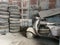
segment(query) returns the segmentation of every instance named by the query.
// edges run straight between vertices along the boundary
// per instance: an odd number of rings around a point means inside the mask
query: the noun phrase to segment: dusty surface
[[[31,39],[28,39],[22,36],[21,34],[17,33],[8,33],[5,35],[0,35],[0,45],[35,45],[39,44],[35,41]],[[33,42],[35,43],[32,43]]]
[[[45,45],[49,45],[49,42],[47,40],[48,44],[47,43],[45,44],[46,40],[45,42],[40,41],[42,40],[36,39],[28,39],[21,35],[22,34],[16,33],[8,33],[5,35],[0,35],[0,45]],[[57,45],[59,44],[54,44],[52,41],[51,45]]]

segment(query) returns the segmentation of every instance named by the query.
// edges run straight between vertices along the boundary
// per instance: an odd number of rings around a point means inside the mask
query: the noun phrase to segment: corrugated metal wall
[[[46,9],[58,7],[59,9],[60,5],[60,0],[30,0],[30,4],[33,5],[37,3],[37,1],[40,1],[40,5],[41,9]],[[21,0],[0,0],[1,3],[2,1],[5,2],[10,2],[10,4],[14,2],[14,1],[17,2],[17,3],[20,7],[20,4]]]
[[[56,8],[60,8],[60,0],[40,0],[40,5],[41,9],[51,9]]]
[[[60,0],[56,0],[56,7],[59,8],[60,6]]]
[[[48,8],[52,9],[50,8],[60,7],[60,0],[30,0],[30,4],[33,5],[37,4],[37,1],[40,1],[40,5],[41,9],[50,9]],[[8,1],[10,2],[10,4],[14,2],[14,1],[17,2],[17,3],[20,7],[20,4],[21,0],[4,0],[0,0],[1,1],[9,2]]]
[[[56,0],[49,0],[49,9],[51,9],[55,8],[56,2]]]
[[[37,1],[39,0],[30,0],[30,3],[33,5],[37,4]]]
[[[40,0],[40,5],[41,9],[48,9],[49,7],[49,0]]]

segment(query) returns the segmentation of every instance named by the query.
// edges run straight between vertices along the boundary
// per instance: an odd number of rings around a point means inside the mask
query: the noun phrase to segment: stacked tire
[[[4,32],[4,33],[9,31],[9,14],[8,7],[8,3],[6,2],[0,2],[0,33]]]
[[[10,18],[10,32],[19,32],[20,30],[20,21],[19,23],[20,19],[20,15],[19,8],[17,5],[9,5]]]

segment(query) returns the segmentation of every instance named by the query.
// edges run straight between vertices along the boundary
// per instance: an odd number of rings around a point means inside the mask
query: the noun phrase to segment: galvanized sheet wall
[[[59,8],[60,6],[60,0],[56,0],[56,7]]]
[[[49,0],[40,0],[40,5],[41,9],[48,9],[49,7]]]
[[[45,9],[51,9],[56,8],[60,8],[60,0],[40,0],[40,5],[38,6],[42,7],[40,8],[44,10]]]

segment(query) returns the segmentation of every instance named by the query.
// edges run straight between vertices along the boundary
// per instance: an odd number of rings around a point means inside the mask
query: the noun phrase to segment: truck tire
[[[26,37],[30,39],[34,37],[34,34],[31,32],[26,32]]]
[[[28,29],[26,31],[26,37],[29,38],[33,38],[36,34],[34,29],[32,28],[34,27],[28,27]]]

